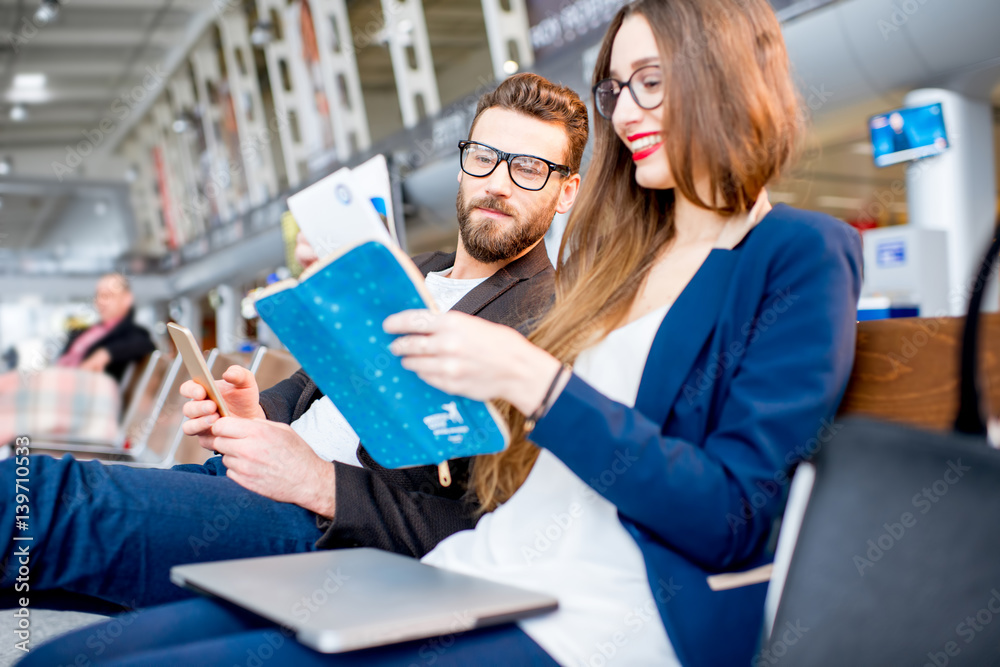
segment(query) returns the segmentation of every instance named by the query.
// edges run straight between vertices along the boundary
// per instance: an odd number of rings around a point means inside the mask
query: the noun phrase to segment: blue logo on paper
[[[876,247],[876,265],[882,268],[890,268],[904,265],[906,262],[906,253],[905,242],[900,239],[878,243]]]
[[[336,185],[335,195],[340,202],[344,205],[350,204],[352,197],[351,192],[347,185],[343,184]]]

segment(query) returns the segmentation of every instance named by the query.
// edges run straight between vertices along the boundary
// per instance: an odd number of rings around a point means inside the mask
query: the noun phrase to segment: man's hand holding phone
[[[333,518],[335,509],[335,468],[320,459],[312,449],[289,425],[268,421],[259,403],[259,389],[252,373],[239,366],[230,366],[215,384],[231,417],[241,417],[245,419],[227,418],[220,422],[216,432],[212,427],[220,418],[216,404],[208,398],[206,389],[192,380],[181,384],[180,393],[191,400],[184,405],[182,413],[190,419],[183,424],[185,434],[198,437],[201,446],[222,455],[229,479],[254,492],[280,502],[293,503],[327,518]]]
[[[267,419],[265,414],[259,403],[259,389],[253,374],[245,368],[234,365],[226,370],[221,379],[215,380],[216,389],[222,396],[231,416],[253,419]],[[214,450],[213,443],[215,437],[210,427],[220,416],[215,402],[208,398],[206,389],[192,379],[182,384],[179,390],[181,395],[191,400],[183,405],[183,414],[189,419],[183,425],[184,434],[198,437],[200,445],[209,450]]]

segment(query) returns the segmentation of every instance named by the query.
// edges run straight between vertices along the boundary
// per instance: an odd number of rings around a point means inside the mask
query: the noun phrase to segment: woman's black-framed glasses
[[[643,109],[650,110],[657,108],[664,100],[664,89],[661,69],[659,65],[647,65],[634,71],[627,81],[621,81],[611,78],[605,78],[592,87],[598,113],[607,120],[611,120],[622,90],[627,88],[636,104]]]
[[[507,153],[482,143],[464,140],[458,143],[460,154],[460,163],[462,171],[474,177],[486,177],[493,173],[501,161],[506,161],[510,178],[520,188],[531,191],[537,191],[544,188],[552,172],[568,177],[572,171],[567,166],[554,163],[539,157],[528,155]]]

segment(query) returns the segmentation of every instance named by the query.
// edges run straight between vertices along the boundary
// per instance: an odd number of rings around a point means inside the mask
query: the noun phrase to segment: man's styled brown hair
[[[539,120],[562,125],[567,132],[569,143],[568,155],[563,159],[573,174],[579,171],[589,132],[589,126],[587,106],[572,89],[552,82],[534,73],[519,73],[505,80],[494,90],[481,96],[469,134],[470,139],[480,115],[489,108],[497,108],[517,112]]]

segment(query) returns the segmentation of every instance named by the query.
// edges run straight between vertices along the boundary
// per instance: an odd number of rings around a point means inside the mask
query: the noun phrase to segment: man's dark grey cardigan
[[[384,468],[375,462],[361,444],[357,452],[362,468],[334,461],[336,472],[335,495],[336,507],[334,520],[317,517],[318,526],[326,532],[316,543],[321,548],[369,546],[419,557],[431,550],[441,540],[457,531],[474,527],[476,504],[464,497],[469,477],[471,458],[457,459],[449,463],[453,479],[450,487],[440,487],[436,465],[393,470]],[[528,253],[501,269],[467,294],[452,309],[512,327],[526,334],[550,306],[554,295],[554,272],[542,242]],[[323,394],[304,371],[300,371],[261,394],[260,403],[269,420],[288,423],[298,419]],[[413,258],[424,275],[453,267],[456,254],[438,253],[421,254]]]

